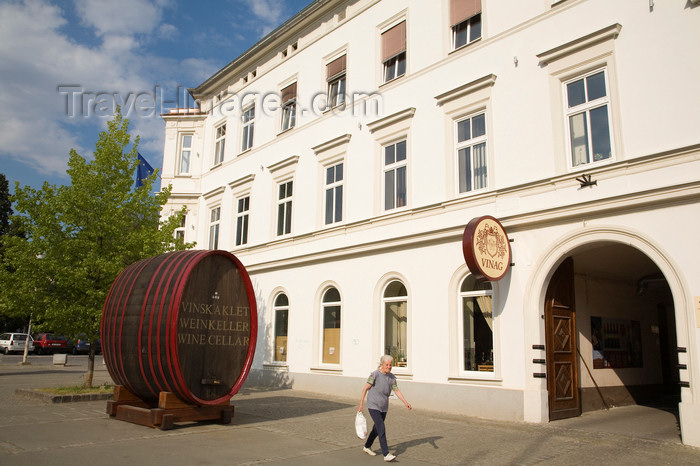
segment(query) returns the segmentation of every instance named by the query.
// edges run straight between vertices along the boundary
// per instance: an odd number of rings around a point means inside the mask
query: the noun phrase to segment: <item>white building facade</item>
[[[186,205],[188,213],[178,235],[202,248],[230,250],[246,265],[257,293],[259,320],[258,344],[251,379],[306,390],[359,396],[362,384],[383,353],[393,354],[399,384],[414,406],[494,419],[544,422],[607,406],[659,400],[678,404],[683,442],[700,447],[700,247],[697,240],[700,227],[700,56],[700,7],[692,1],[535,0],[512,2],[481,0],[317,0],[190,92],[201,107],[167,113],[162,179],[173,191],[164,216]],[[472,277],[462,253],[462,235],[469,220],[486,215],[498,218],[511,239],[512,265],[501,281],[481,282]]]

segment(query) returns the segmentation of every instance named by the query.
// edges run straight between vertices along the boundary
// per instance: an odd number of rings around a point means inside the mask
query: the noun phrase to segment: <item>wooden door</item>
[[[573,260],[570,256],[562,263],[553,276],[546,293],[545,308],[546,353],[547,371],[547,383],[549,403],[549,420],[562,419],[581,415],[578,375],[578,364],[576,320],[574,300],[574,285]]]

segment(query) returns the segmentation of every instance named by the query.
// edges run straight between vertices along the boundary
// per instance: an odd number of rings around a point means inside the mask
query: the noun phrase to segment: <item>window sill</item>
[[[252,146],[246,149],[241,151],[237,156],[238,157],[239,157],[248,153],[252,151]]]
[[[448,377],[448,382],[451,383],[463,384],[476,383],[487,383],[491,384],[498,385],[502,384],[503,380],[502,378],[497,378],[494,373],[489,372],[490,375],[483,374],[466,375],[452,376]]]
[[[407,73],[405,73],[401,75],[391,79],[387,81],[382,82],[379,87],[387,86],[399,80],[405,76],[406,76]]]
[[[264,363],[263,365],[263,369],[266,370],[276,371],[281,372],[288,372],[289,370],[289,366],[287,362],[276,362],[272,362]]]
[[[483,37],[480,37],[470,42],[453,49],[448,53],[448,55],[452,54],[457,53],[471,46],[480,42],[481,42],[482,38]]]
[[[342,375],[343,371],[342,367],[338,366],[325,366],[311,367],[310,370],[313,373],[327,374],[338,375]]]
[[[285,129],[283,129],[277,133],[277,135],[278,137],[284,134],[289,132],[295,128],[297,126],[292,126],[292,127]]]

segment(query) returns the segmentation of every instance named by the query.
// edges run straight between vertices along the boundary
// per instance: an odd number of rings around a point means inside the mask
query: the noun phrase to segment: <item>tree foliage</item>
[[[45,183],[40,190],[16,185],[14,197],[16,214],[11,219],[25,232],[26,238],[4,235],[5,254],[3,266],[0,270],[0,309],[26,315],[31,314],[41,328],[70,336],[85,332],[92,342],[98,337],[102,307],[112,283],[123,268],[141,259],[174,250],[185,249],[192,246],[174,238],[174,231],[179,226],[184,210],[161,222],[160,213],[170,194],[170,186],[157,193],[152,192],[157,171],[144,180],[141,186],[134,188],[134,173],[139,163],[137,155],[138,137],[131,147],[127,121],[118,110],[106,130],[100,133],[93,160],[88,160],[71,149],[67,172],[71,179],[71,185],[57,186]]]

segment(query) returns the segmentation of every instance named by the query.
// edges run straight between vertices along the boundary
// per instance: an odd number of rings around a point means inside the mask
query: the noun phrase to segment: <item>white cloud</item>
[[[281,19],[284,12],[282,0],[242,0],[251,10],[257,19],[261,20],[263,23],[261,29],[262,34],[266,34],[279,25]]]
[[[122,36],[139,33],[151,33],[158,25],[162,16],[162,6],[146,0],[75,0],[76,9],[84,24],[95,29],[98,36],[113,34]]]

